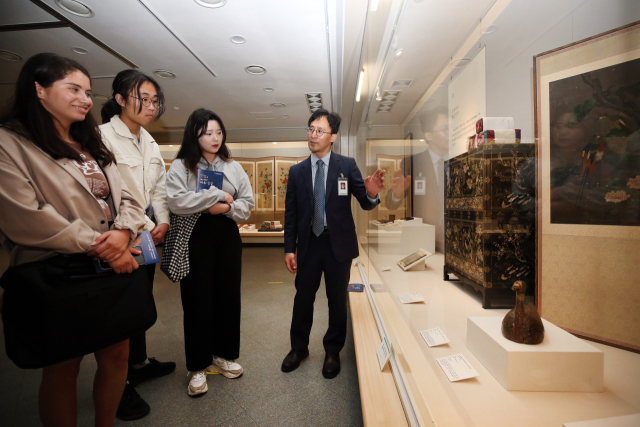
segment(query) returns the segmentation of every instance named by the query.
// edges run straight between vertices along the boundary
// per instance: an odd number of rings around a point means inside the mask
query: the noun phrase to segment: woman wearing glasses
[[[229,378],[239,377],[243,372],[243,368],[233,361],[239,357],[240,338],[242,243],[236,222],[247,220],[255,204],[248,176],[237,162],[233,161],[226,145],[226,130],[219,116],[210,110],[198,109],[192,113],[187,122],[181,147],[167,175],[167,195],[171,212],[177,215],[184,216],[202,213],[195,224],[188,242],[190,272],[180,283],[182,303],[184,312],[184,332],[187,369],[192,373],[187,393],[194,398],[208,391],[206,373],[219,373]],[[224,172],[221,188],[211,187],[197,192],[198,170],[206,170]]]
[[[160,117],[164,111],[164,97],[161,87],[154,79],[136,70],[124,70],[117,74],[112,84],[112,98],[104,104],[101,113],[103,124],[99,127],[106,145],[115,156],[120,173],[134,197],[146,210],[146,223],[145,230],[149,230],[156,245],[163,241],[165,234],[169,227],[169,212],[166,198],[165,179],[166,169],[158,145],[144,127]],[[128,381],[118,412],[118,417],[124,420],[133,420],[141,418],[149,413],[150,408],[139,396],[133,387],[147,380],[166,375],[174,371],[176,366],[174,362],[159,362],[154,358],[147,358],[145,332],[130,338],[130,347]],[[150,292],[152,291],[156,263],[142,267],[147,270]]]

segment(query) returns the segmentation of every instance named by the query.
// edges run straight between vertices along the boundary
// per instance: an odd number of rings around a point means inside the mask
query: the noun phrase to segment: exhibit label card
[[[388,361],[390,357],[390,348],[386,338],[383,338],[383,340],[378,350],[377,351],[377,358],[379,365],[380,370],[381,372]]]
[[[438,328],[431,329],[420,331],[420,333],[430,348],[431,347],[437,346],[451,342],[441,330],[442,329]]]
[[[462,354],[450,356],[436,359],[450,381],[453,382],[475,377],[479,375]]]
[[[406,304],[421,302],[424,302],[424,299],[419,292],[412,292],[410,293],[396,294],[397,297],[401,303]]]

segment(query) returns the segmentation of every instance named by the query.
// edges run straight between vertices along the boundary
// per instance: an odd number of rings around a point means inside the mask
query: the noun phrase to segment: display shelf
[[[280,231],[272,232],[271,231],[259,232],[256,230],[252,230],[248,231],[240,231],[240,236],[243,243],[260,244],[284,244],[284,231]]]
[[[420,415],[420,425],[492,427],[507,426],[561,426],[565,423],[628,415],[640,412],[640,391],[637,386],[640,381],[640,355],[601,345],[593,344],[604,352],[605,362],[604,393],[556,392],[508,392],[466,347],[467,316],[486,316],[503,317],[508,310],[482,310],[479,294],[456,282],[446,282],[441,279],[445,256],[438,253],[426,260],[427,270],[403,272],[394,262],[407,254],[380,254],[370,245],[367,249],[369,257],[362,256],[367,283],[383,283],[388,291],[372,293],[374,303],[390,336],[394,356],[401,366],[415,412]],[[453,383],[449,381],[435,359],[462,353],[480,375],[475,378]],[[429,348],[418,331],[440,327],[452,342],[441,346]],[[426,301],[419,304],[400,304],[395,293],[420,292]],[[378,273],[378,268],[384,265],[391,266],[391,271]]]

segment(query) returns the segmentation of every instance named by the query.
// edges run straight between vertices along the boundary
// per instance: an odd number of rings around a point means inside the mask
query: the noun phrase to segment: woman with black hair
[[[11,253],[10,267],[2,277],[0,283],[5,290],[3,316],[7,355],[19,366],[25,368],[43,367],[39,396],[39,413],[44,426],[75,426],[77,422],[76,383],[83,355],[94,353],[98,367],[94,382],[95,426],[112,426],[127,375],[128,339],[131,334],[152,325],[155,320],[154,298],[145,291],[146,277],[131,254],[140,254],[129,246],[144,226],[144,211],[121,179],[112,154],[103,143],[96,123],[89,111],[92,105],[90,76],[86,69],[73,60],[48,53],[34,55],[24,64],[17,82],[13,105],[0,122],[0,241]],[[148,320],[139,325],[122,307],[138,311],[138,318],[149,312]],[[111,267],[113,272],[97,273],[93,258]]]
[[[185,348],[187,369],[192,373],[187,393],[191,396],[203,395],[207,390],[206,373],[219,373],[229,378],[238,378],[243,372],[243,368],[233,361],[239,357],[241,294],[240,296],[242,244],[236,222],[247,220],[255,203],[248,177],[240,165],[231,159],[231,155],[226,145],[226,130],[219,116],[210,110],[198,109],[192,113],[187,122],[181,147],[167,174],[167,192],[169,207],[172,213],[182,216],[202,213],[195,224],[188,243],[190,273],[180,282],[184,319]],[[197,192],[198,169],[224,172],[222,188],[211,187]]]
[[[115,156],[121,176],[136,199],[146,210],[146,221],[145,230],[149,230],[156,245],[162,242],[169,225],[169,213],[166,197],[165,180],[166,168],[158,146],[153,137],[143,128],[164,114],[164,96],[160,85],[152,78],[137,70],[129,69],[118,73],[112,83],[112,97],[103,106],[101,112],[103,124],[99,127],[105,143]],[[147,380],[167,375],[175,370],[175,362],[160,362],[154,358],[147,358],[145,331],[130,338],[128,382],[125,388],[117,416],[124,420],[134,420],[146,416],[150,410],[149,406],[137,393],[133,387]],[[150,290],[152,291],[156,264],[151,264],[143,267],[147,271]]]

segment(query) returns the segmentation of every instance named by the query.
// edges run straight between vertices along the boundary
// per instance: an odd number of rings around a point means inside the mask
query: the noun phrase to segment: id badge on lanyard
[[[348,196],[348,179],[344,177],[342,173],[341,172],[341,177],[339,177],[337,181],[338,185],[338,195],[341,196]]]

